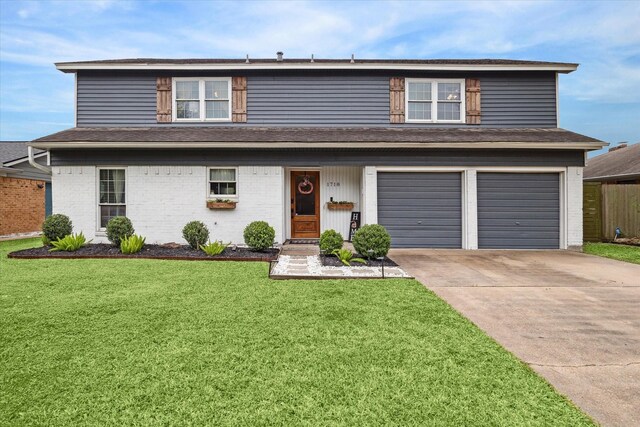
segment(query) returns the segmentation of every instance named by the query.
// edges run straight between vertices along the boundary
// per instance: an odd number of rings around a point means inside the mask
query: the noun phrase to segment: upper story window
[[[406,122],[452,123],[464,123],[464,79],[406,79]]]
[[[231,78],[173,78],[173,91],[174,97],[173,102],[174,106],[173,110],[173,121],[231,121]]]

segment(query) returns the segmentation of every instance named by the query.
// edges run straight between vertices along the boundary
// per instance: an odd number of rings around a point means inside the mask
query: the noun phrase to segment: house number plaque
[[[340,187],[340,182],[327,182],[327,187]]]

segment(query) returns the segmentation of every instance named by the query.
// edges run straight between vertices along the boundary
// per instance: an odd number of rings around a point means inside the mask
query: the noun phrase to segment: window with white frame
[[[427,79],[406,79],[406,122],[464,123],[464,80],[460,79],[441,79],[437,80]]]
[[[173,78],[174,109],[174,121],[231,121],[231,78]]]
[[[238,194],[237,191],[237,168],[209,168],[209,198],[236,198]]]
[[[126,216],[126,201],[125,197],[126,189],[126,176],[125,169],[99,169],[99,198],[98,203],[100,222],[100,228],[104,229],[111,218],[118,216]]]

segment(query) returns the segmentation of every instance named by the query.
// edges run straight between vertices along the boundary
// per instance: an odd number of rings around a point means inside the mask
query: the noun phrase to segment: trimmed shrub
[[[53,214],[46,218],[42,225],[43,235],[43,243],[46,245],[53,241],[57,241],[72,233],[72,223],[68,216],[61,214]]]
[[[106,227],[106,232],[108,240],[115,246],[120,247],[121,242],[123,238],[133,235],[135,231],[133,227],[132,223],[127,217],[123,216],[117,216],[110,219]]]
[[[183,238],[187,241],[191,248],[198,250],[200,246],[205,244],[209,239],[209,231],[206,225],[200,221],[191,221],[185,225],[182,231]]]
[[[368,258],[376,258],[386,256],[390,248],[391,238],[388,232],[383,226],[376,224],[370,224],[362,227],[354,234],[352,243],[359,254]],[[370,256],[368,250],[373,250],[373,252]]]
[[[244,240],[246,245],[250,248],[256,251],[263,251],[273,246],[275,239],[275,230],[266,221],[254,221],[248,225],[244,230]]]
[[[323,232],[320,237],[319,243],[320,251],[327,255],[334,254],[334,251],[342,249],[344,241],[343,236],[338,232],[332,229],[330,229]]]

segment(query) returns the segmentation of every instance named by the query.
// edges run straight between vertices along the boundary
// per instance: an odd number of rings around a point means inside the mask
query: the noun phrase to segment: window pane
[[[437,105],[438,113],[438,120],[460,120],[460,103],[441,103]]]
[[[236,195],[236,182],[227,182],[225,183],[210,183],[210,191],[211,195],[220,196],[229,196]]]
[[[228,81],[205,81],[205,99],[228,99]]]
[[[186,99],[188,100],[199,99],[199,81],[177,81],[176,84],[176,99]]]
[[[235,177],[236,171],[235,169],[210,169],[210,181],[235,181],[236,179]]]
[[[411,120],[431,120],[431,102],[409,102],[408,107],[408,118]]]
[[[431,82],[409,82],[408,87],[408,100],[425,101],[431,101]]]
[[[126,216],[126,206],[112,206],[106,205],[108,206],[100,206],[100,227],[105,228],[107,224],[110,219],[116,216]]]
[[[438,83],[438,100],[457,101],[461,101],[461,89],[459,83]]]
[[[229,118],[229,101],[206,101],[206,118]]]
[[[177,105],[176,118],[200,118],[199,107],[199,101],[177,101]]]

